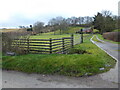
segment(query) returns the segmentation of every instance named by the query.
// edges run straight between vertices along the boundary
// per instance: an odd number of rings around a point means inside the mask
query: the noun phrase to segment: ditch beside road
[[[20,72],[14,71],[7,71],[3,70],[2,73],[2,87],[5,88],[118,88],[118,61],[116,65],[116,66],[109,71],[108,72],[96,75],[87,77],[71,77],[67,76],[53,75],[34,74],[28,74]],[[118,45],[103,41],[105,42],[103,43],[97,42],[93,42],[97,45],[98,45],[107,52],[109,53],[118,60]]]

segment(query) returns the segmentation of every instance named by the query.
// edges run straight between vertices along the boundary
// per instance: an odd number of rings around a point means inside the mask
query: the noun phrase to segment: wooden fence
[[[25,50],[29,53],[36,53],[47,54],[58,53],[63,54],[68,52],[68,49],[73,48],[73,44],[74,40],[73,39],[73,35],[70,36],[72,37],[67,37],[55,39],[49,38],[51,39],[16,39],[13,41],[13,45],[16,46],[17,46],[23,49],[24,50]]]

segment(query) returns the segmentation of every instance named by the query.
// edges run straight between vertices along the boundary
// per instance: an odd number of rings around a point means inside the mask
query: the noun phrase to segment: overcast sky
[[[17,27],[21,25],[25,25],[24,26],[28,25],[33,24],[38,21],[41,21],[46,23],[52,18],[59,16],[65,17],[66,18],[74,16],[78,17],[81,16],[93,16],[97,14],[97,12],[101,12],[103,10],[107,10],[111,11],[113,15],[118,15],[118,4],[119,0],[0,0],[0,26],[1,28],[6,27]]]

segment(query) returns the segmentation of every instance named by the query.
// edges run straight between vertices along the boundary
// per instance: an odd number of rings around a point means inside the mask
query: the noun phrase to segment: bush
[[[106,32],[108,33],[103,33],[104,40],[105,39],[111,40],[116,42],[120,42],[120,36],[119,38],[120,32]]]
[[[19,37],[26,38],[27,32],[5,32],[3,33],[2,34],[2,53],[5,54],[8,52],[15,52],[17,54],[26,54],[26,52],[22,49],[20,49],[18,45],[13,46],[12,43],[13,45],[13,40],[16,38],[21,38]],[[24,36],[26,37],[23,37]]]
[[[87,51],[79,49],[80,48],[73,48],[69,50],[68,54],[82,54],[87,53]]]

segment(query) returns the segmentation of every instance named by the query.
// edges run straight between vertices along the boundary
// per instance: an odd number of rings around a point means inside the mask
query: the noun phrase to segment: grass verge
[[[75,51],[76,49],[79,50],[85,51],[88,53],[80,54],[75,53],[73,54],[31,54],[15,56],[3,56],[2,58],[3,62],[2,60],[3,69],[11,70],[24,71],[22,72],[33,73],[50,74],[57,74],[71,76],[76,76],[76,77],[93,75],[104,72],[108,71],[111,68],[115,66],[116,61],[105,53],[105,52],[100,49],[95,45],[91,43],[89,39],[92,37],[85,37],[84,39],[84,43],[80,44],[74,46],[73,50]],[[104,70],[100,70],[100,68],[104,68]]]
[[[95,35],[92,40],[97,42],[104,43],[102,42],[96,38],[96,35]]]

